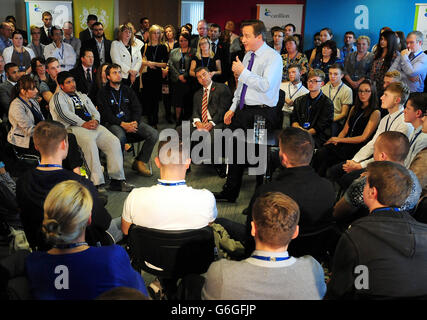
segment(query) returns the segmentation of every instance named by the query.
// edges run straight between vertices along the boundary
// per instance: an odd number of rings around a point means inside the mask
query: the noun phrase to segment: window
[[[198,21],[204,19],[204,1],[182,1],[181,4],[181,25],[185,25],[187,23],[191,23],[193,27],[192,33],[197,35],[197,25]]]

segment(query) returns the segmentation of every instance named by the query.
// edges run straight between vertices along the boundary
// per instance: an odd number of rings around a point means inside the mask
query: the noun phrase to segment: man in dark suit
[[[198,43],[200,39],[200,38],[209,36],[208,35],[208,26],[206,20],[200,20],[197,25],[198,36],[192,37],[192,38],[190,46],[197,49]]]
[[[230,61],[229,47],[229,43],[225,43],[220,39],[221,33],[221,27],[217,24],[213,23],[209,28],[208,34],[211,45],[212,50],[216,56],[214,59],[218,58],[221,62],[221,66],[222,74],[214,79],[219,82],[223,83],[227,81],[231,72]]]
[[[94,56],[94,68],[96,69],[104,63],[112,63],[110,52],[111,46],[112,41],[105,38],[103,24],[100,22],[95,22],[92,27],[93,34],[93,38],[90,39],[82,43],[81,51],[89,49],[93,52]]]
[[[77,91],[79,91],[89,96],[93,103],[96,104],[96,87],[95,80],[94,59],[94,55],[92,51],[88,49],[84,49],[86,50],[81,50],[80,59],[81,61],[74,69],[70,70],[74,77],[76,84]]]
[[[87,24],[88,28],[84,30],[79,33],[79,38],[82,43],[92,38],[93,37],[93,33],[92,28],[93,24],[98,21],[98,17],[95,15],[89,14],[87,18]]]
[[[225,84],[213,82],[212,77],[207,67],[200,67],[195,70],[196,77],[202,87],[194,94],[193,103],[193,125],[192,130],[208,131],[211,136],[211,162],[215,164],[215,168],[220,176],[225,177],[225,166],[217,165],[220,159],[214,159],[214,136],[213,138],[214,129],[224,129],[225,125],[223,121],[226,110],[231,103],[232,97],[230,90]]]
[[[0,111],[2,115],[8,116],[8,112],[10,103],[12,99],[12,93],[14,88],[16,84],[20,78],[19,67],[14,63],[12,62],[5,65],[5,69],[7,78],[7,81],[3,82],[0,86]]]
[[[52,43],[52,39],[50,37],[50,29],[52,26],[52,16],[50,12],[46,11],[42,14],[43,27],[40,28],[41,32],[40,41],[43,45],[47,45],[51,43]]]
[[[279,139],[280,150],[279,155],[281,163],[285,168],[276,181],[266,184],[264,184],[257,188],[250,202],[249,207],[247,212],[252,212],[252,207],[255,201],[259,196],[268,192],[280,192],[290,197],[295,200],[300,208],[301,212],[299,225],[301,233],[310,232],[332,220],[332,210],[334,205],[335,195],[332,183],[326,179],[319,176],[310,165],[314,149],[314,141],[310,134],[305,130],[293,127],[284,129],[280,134]],[[253,241],[250,232],[250,223],[252,220],[252,215],[248,213],[246,227],[246,239],[247,252],[252,252]]]

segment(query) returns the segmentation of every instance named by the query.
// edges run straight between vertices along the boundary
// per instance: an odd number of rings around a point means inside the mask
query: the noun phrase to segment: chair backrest
[[[187,274],[193,273],[200,274],[206,272],[208,268],[214,259],[214,237],[212,228],[208,226],[200,229],[192,230],[188,230],[168,231],[148,228],[132,225],[129,230],[128,242],[133,266],[140,271],[140,269],[163,278],[179,278]],[[159,270],[149,265],[152,265],[163,270]]]

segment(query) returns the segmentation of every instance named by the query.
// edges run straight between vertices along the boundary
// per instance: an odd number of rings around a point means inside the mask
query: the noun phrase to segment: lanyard
[[[101,53],[103,49],[104,45],[104,40],[102,40],[100,46],[99,43],[96,39],[96,41],[97,47],[99,55],[101,58]]]
[[[282,257],[272,257],[266,256],[252,255],[251,257],[259,260],[268,261],[274,261],[272,262],[283,261],[287,260],[291,257],[290,256]]]
[[[185,69],[185,56],[186,56],[188,52],[188,48],[187,50],[186,54],[185,52],[184,54],[181,48],[181,69]]]
[[[356,125],[360,118],[363,116],[364,112],[363,109],[361,113],[354,122],[350,133],[350,137],[352,137],[353,132]]]
[[[20,62],[19,65],[19,67],[23,66],[23,57],[24,51],[18,52],[17,50],[16,52],[17,54]],[[22,50],[24,50],[23,48]]]
[[[293,100],[292,99],[296,94],[302,87],[302,83],[301,82],[299,88],[295,91],[293,95],[292,96],[290,90],[291,84],[291,82],[288,87],[289,95],[289,99]]]
[[[389,121],[391,116],[388,117],[386,124],[385,131],[390,131],[388,130],[392,128],[391,127],[395,120],[402,114],[403,114],[403,111],[401,111],[392,121],[390,124],[390,128],[388,125]]]
[[[400,212],[401,210],[400,208],[392,207],[385,207],[383,208],[379,208],[372,211],[372,213],[380,212],[385,211],[389,211],[391,210],[396,212]]]
[[[59,51],[58,49],[58,54],[61,59],[62,62],[65,62],[63,61],[64,57],[64,45],[63,42],[61,47],[62,49],[62,55]],[[55,48],[59,49],[58,48],[58,46],[57,48],[55,42],[54,44]]]
[[[314,105],[319,100],[323,93],[322,92],[321,90],[319,94],[317,97],[316,97],[312,104],[310,104],[310,96],[308,97],[307,102],[307,121],[305,122],[309,122],[310,118],[310,114],[312,105]]]
[[[156,45],[155,52],[154,50],[153,57],[153,62],[157,62],[156,61],[157,52],[159,45]]]
[[[412,61],[421,54],[424,52],[422,51],[421,51],[411,59],[409,60]]]
[[[186,185],[186,182],[184,181],[173,183],[167,183],[159,181],[158,180],[158,185],[167,186],[175,186]]]
[[[69,249],[78,247],[86,245],[87,247],[88,245],[88,243],[86,242],[76,242],[78,243],[62,244],[56,244],[52,247],[59,249]]]
[[[48,168],[49,167],[53,167],[62,168],[62,165],[54,164],[39,164],[38,167]]]
[[[27,107],[32,111],[36,113],[39,116],[41,120],[44,120],[44,118],[42,114],[38,112],[38,111],[32,104],[30,100],[30,105],[24,100],[20,97],[18,95],[18,97],[25,105]]]
[[[331,90],[332,84],[330,84],[329,89],[329,97],[332,101],[333,103],[335,99],[344,83],[342,82],[338,89],[333,98],[331,98]]]
[[[111,89],[111,94],[113,98],[115,103],[118,105],[119,109],[120,112],[120,108],[122,99],[122,88],[120,88],[119,95],[119,99],[118,103],[117,101],[114,94],[113,95],[113,91]]]
[[[202,67],[205,67],[205,66],[203,62],[203,57],[201,57],[201,61]],[[208,66],[209,68],[210,57],[208,57],[208,61],[206,65],[207,68]]]
[[[414,142],[415,142],[417,138],[422,132],[422,130],[421,130],[416,134],[415,135],[411,140],[410,143],[410,148]]]

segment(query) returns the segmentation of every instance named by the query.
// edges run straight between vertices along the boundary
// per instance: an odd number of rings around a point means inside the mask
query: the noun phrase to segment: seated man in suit
[[[411,192],[413,179],[406,168],[400,164],[387,161],[376,161],[368,164],[366,182],[363,193],[364,202],[370,212],[368,216],[356,220],[341,237],[336,249],[333,262],[331,279],[328,285],[326,297],[332,299],[374,299],[425,298],[427,294],[427,270],[425,266],[427,247],[427,225],[416,221],[406,212],[400,209]]]
[[[95,79],[94,62],[94,56],[93,52],[89,49],[81,50],[80,62],[74,69],[70,70],[76,82],[76,87],[78,91],[87,95],[91,99],[94,104],[96,104],[97,91],[97,87],[95,83]]]
[[[41,157],[40,165],[36,168],[28,171],[21,175],[17,182],[17,202],[21,210],[20,214],[27,238],[32,248],[40,250],[45,250],[51,247],[46,242],[42,233],[43,211],[43,204],[46,197],[50,190],[57,184],[63,181],[70,180],[74,180],[80,182],[91,192],[93,200],[92,217],[92,222],[87,230],[87,234],[93,234],[88,238],[94,240],[93,245],[105,236],[106,229],[117,238],[120,234],[116,223],[110,227],[112,220],[110,215],[104,207],[105,199],[101,197],[92,182],[83,177],[65,169],[63,169],[62,164],[68,153],[68,136],[67,131],[61,123],[54,121],[42,121],[36,126],[33,136],[35,147],[40,153]]]
[[[134,91],[128,86],[122,84],[121,67],[115,63],[107,67],[105,72],[108,81],[107,85],[98,91],[97,103],[102,120],[101,123],[105,126],[120,140],[122,151],[124,151],[125,144],[129,139],[133,142],[145,140],[143,146],[134,161],[132,168],[144,176],[151,176],[152,174],[148,164],[150,160],[153,149],[158,139],[158,131],[142,121],[141,116],[142,110],[141,105]]]
[[[313,137],[305,130],[297,128],[286,128],[280,133],[279,140],[279,144],[280,148],[279,155],[281,163],[285,168],[277,180],[271,183],[261,185],[255,192],[249,204],[248,212],[252,212],[252,208],[255,201],[259,196],[267,192],[280,192],[289,196],[296,201],[301,211],[301,215],[299,225],[302,232],[305,233],[312,231],[332,220],[332,211],[335,199],[335,195],[333,185],[326,179],[319,176],[310,165],[314,149]],[[250,233],[250,228],[252,217],[249,213],[247,217],[246,228],[246,242],[247,253],[251,252],[253,248],[253,242]]]
[[[82,45],[81,51],[86,50],[91,50],[94,55],[94,61],[93,65],[96,70],[100,66],[105,63],[112,63],[110,52],[111,48],[111,40],[106,39],[104,33],[104,28],[102,22],[95,22],[92,27],[93,34],[93,38],[85,41]]]
[[[7,117],[10,103],[11,103],[13,90],[16,84],[20,78],[19,67],[14,63],[12,62],[5,65],[5,69],[7,80],[0,85],[0,113]]]
[[[332,102],[321,90],[321,88],[324,84],[325,75],[323,71],[315,69],[308,72],[308,87],[309,93],[296,99],[294,102],[294,109],[291,115],[291,126],[305,130],[311,134],[315,142],[315,147],[320,148],[331,136],[331,129],[333,121],[334,106]]]
[[[312,256],[304,256],[300,258],[291,257],[287,250],[289,243],[298,236],[299,228],[298,224],[300,212],[297,203],[289,197],[279,192],[270,192],[263,195],[256,200],[252,210],[253,220],[251,224],[251,236],[255,238],[256,248],[248,259],[241,261],[233,261],[222,259],[211,264],[206,274],[206,278],[202,293],[202,299],[209,300],[257,300],[261,299],[272,300],[321,300],[326,292],[326,286],[324,280],[324,272],[320,264]]]
[[[99,148],[106,154],[108,173],[111,178],[109,189],[115,191],[130,192],[134,186],[126,182],[123,166],[123,155],[121,151],[119,140],[109,131],[104,126],[100,125],[100,114],[91,101],[86,95],[77,91],[75,82],[71,73],[67,71],[62,71],[57,75],[57,80],[60,90],[54,94],[50,101],[49,106],[53,120],[59,121],[67,127],[76,137],[77,141],[83,152],[86,162],[91,173],[91,180],[99,191],[105,192],[105,180],[99,157]]]
[[[90,14],[87,17],[87,24],[88,28],[84,30],[79,33],[79,38],[82,44],[83,43],[93,37],[93,33],[92,28],[93,24],[98,21],[98,17],[96,15]]]
[[[199,229],[208,225],[216,219],[217,215],[216,201],[212,193],[207,189],[198,190],[191,187],[187,186],[185,180],[186,172],[192,160],[184,155],[189,154],[189,150],[184,147],[180,137],[172,137],[172,139],[160,141],[158,148],[158,157],[155,158],[155,162],[160,170],[160,177],[157,184],[151,187],[143,187],[134,189],[127,198],[124,204],[122,218],[122,230],[124,235],[127,235],[131,224],[155,229],[166,230],[176,230]]]
[[[213,158],[214,136],[213,138],[214,129],[224,129],[225,125],[223,121],[225,113],[231,103],[232,97],[230,90],[225,84],[213,82],[212,77],[207,67],[200,67],[195,70],[196,77],[202,87],[194,94],[193,103],[193,126],[192,130],[198,130],[210,132],[212,149],[211,154]],[[219,159],[212,159],[212,163],[216,163]]]

